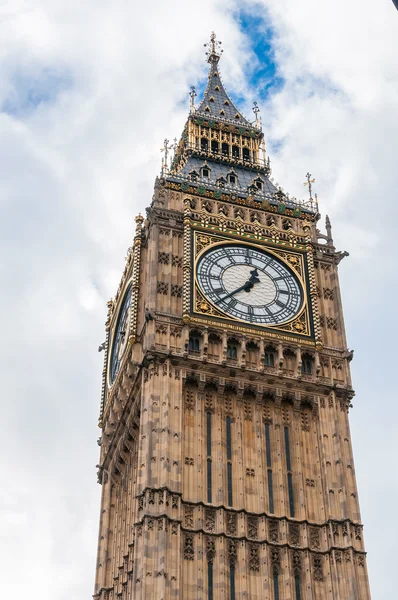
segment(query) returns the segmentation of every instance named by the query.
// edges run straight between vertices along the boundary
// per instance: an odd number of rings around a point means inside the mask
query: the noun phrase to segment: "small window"
[[[220,89],[218,85],[216,85],[214,89],[216,91],[220,91]]]
[[[223,156],[229,156],[229,148],[230,150],[229,144],[225,143],[222,143],[222,152]]]
[[[255,182],[255,185],[258,190],[263,190],[263,185],[264,185],[262,180],[261,179],[257,179]]]
[[[301,369],[302,374],[311,375],[312,373],[312,358],[308,357],[304,357],[302,360],[302,364]]]
[[[189,344],[188,348],[190,352],[199,352],[200,350],[200,340],[199,336],[198,336],[193,335],[189,337]]]
[[[210,175],[210,170],[206,167],[205,166],[202,170],[202,177],[209,177]]]
[[[218,77],[218,73],[216,72],[214,72],[213,77]]]
[[[208,149],[208,140],[205,138],[201,138],[201,150],[203,151],[207,151]]]
[[[240,156],[240,151],[239,147],[234,145],[233,147],[232,145],[232,154],[233,158],[239,158]]]
[[[236,183],[236,176],[234,174],[230,174],[228,177],[229,181],[230,184],[235,185]]]
[[[210,97],[209,102],[213,102],[214,104],[214,97]]]
[[[228,100],[225,100],[224,103],[224,105],[229,106],[229,104]]]
[[[199,175],[197,171],[194,170],[189,173],[189,174],[192,181],[196,181],[198,179]]]
[[[248,162],[249,160],[250,162],[250,152],[248,148],[243,148],[243,160]]]
[[[236,344],[230,343],[228,343],[227,348],[227,357],[228,359],[237,360],[237,348]]]
[[[225,111],[223,110],[221,110],[219,114],[222,116],[225,116]]]
[[[274,353],[271,351],[266,351],[264,357],[264,364],[265,366],[274,367],[275,362],[274,359]]]
[[[211,149],[213,153],[218,153],[219,151],[219,144],[217,140],[212,140],[211,143]]]
[[[290,229],[291,227],[291,223],[289,219],[284,219],[282,223],[282,228],[286,231]]]
[[[205,112],[210,112],[210,108],[208,106],[205,108]]]
[[[235,119],[240,119],[240,116],[238,112],[235,116]]]
[[[221,177],[217,180],[217,184],[220,188],[224,188],[226,183],[226,180],[222,177]]]

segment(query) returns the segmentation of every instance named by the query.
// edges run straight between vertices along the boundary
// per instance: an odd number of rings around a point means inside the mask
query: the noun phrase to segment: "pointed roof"
[[[218,64],[222,53],[217,53],[216,48],[221,44],[216,40],[216,36],[212,32],[210,43],[210,49],[208,53],[208,62],[210,65],[210,69],[208,77],[208,84],[201,102],[195,112],[195,114],[200,114],[207,118],[211,118],[214,120],[227,120],[246,127],[253,128],[253,126],[241,113],[236,107],[228,95],[221,79]]]

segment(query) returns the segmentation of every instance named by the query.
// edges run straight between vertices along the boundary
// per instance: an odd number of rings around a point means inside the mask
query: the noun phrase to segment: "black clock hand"
[[[248,280],[241,286],[235,290],[229,293],[215,302],[215,304],[216,304],[222,301],[239,292],[245,290],[243,291],[249,292],[255,284],[260,282],[258,275],[257,269],[254,269],[251,273],[251,274]]]

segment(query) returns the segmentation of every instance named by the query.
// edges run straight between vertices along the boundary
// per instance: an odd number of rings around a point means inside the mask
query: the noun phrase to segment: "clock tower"
[[[98,476],[102,492],[94,598],[98,600],[354,600],[370,600],[370,596],[348,416],[354,394],[350,374],[351,351],[347,348],[337,268],[345,254],[335,249],[328,217],[324,235],[316,228],[320,217],[316,200],[298,201],[274,186],[255,104],[255,122],[247,120],[227,95],[219,72],[220,48],[213,33],[208,49],[209,74],[207,88],[199,105],[194,105],[195,90],[191,95],[191,110],[169,167],[167,139],[161,177],[156,179],[154,193],[146,218],[136,217],[135,236],[115,298],[108,303],[100,424],[101,431]]]

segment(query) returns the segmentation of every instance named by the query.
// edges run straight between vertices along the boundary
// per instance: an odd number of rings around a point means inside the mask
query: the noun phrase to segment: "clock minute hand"
[[[251,273],[250,278],[241,286],[235,290],[229,293],[215,302],[215,304],[216,304],[238,293],[239,292],[245,290],[243,291],[249,292],[255,284],[260,282],[258,275],[257,269],[254,269]]]

